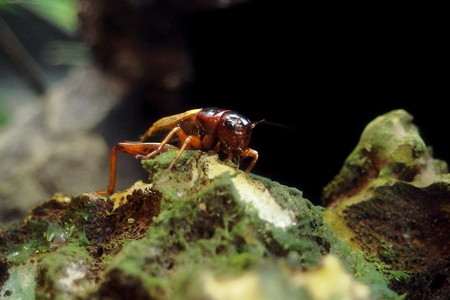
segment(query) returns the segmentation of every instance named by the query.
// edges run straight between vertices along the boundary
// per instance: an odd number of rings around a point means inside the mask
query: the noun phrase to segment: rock
[[[125,191],[116,193],[109,197],[101,197],[90,192],[72,197],[57,195],[38,206],[22,221],[0,231],[0,294],[15,299],[35,296],[40,299],[197,299],[242,299],[264,299],[276,297],[282,299],[398,299],[397,294],[389,289],[382,274],[358,252],[354,252],[336,237],[322,218],[323,208],[311,204],[300,191],[258,176],[250,176],[212,156],[196,151],[185,151],[171,172],[166,170],[177,151],[168,151],[151,160],[143,161],[143,165],[150,175],[150,184],[139,182]]]
[[[324,216],[341,239],[347,242],[353,249],[363,251],[367,259],[375,264],[378,270],[385,275],[391,288],[400,294],[407,294],[407,299],[446,299],[450,293],[450,217],[450,182],[446,163],[432,157],[431,148],[426,146],[412,120],[412,116],[402,110],[395,110],[377,118],[367,125],[357,146],[347,159],[338,175],[324,188],[323,201],[327,206]]]
[[[110,148],[102,136],[94,130],[117,104],[120,100],[119,96],[113,93],[105,80],[98,71],[92,68],[77,68],[60,84],[50,89],[40,102],[34,102],[20,107],[7,125],[3,127],[0,133],[0,157],[2,161],[0,168],[0,223],[12,221],[23,215],[38,203],[50,197],[56,191],[72,194],[76,194],[80,191],[93,189],[104,181],[107,168],[107,159]]]

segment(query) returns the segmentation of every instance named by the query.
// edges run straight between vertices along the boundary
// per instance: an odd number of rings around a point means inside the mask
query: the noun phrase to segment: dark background
[[[250,1],[222,9],[171,13],[175,9],[181,10],[175,1],[141,1],[135,8],[151,28],[156,22],[162,31],[160,43],[173,43],[170,39],[165,40],[164,23],[184,39],[182,45],[191,57],[192,76],[181,90],[177,91],[177,100],[163,109],[159,107],[164,99],[142,90],[156,88],[145,84],[126,92],[123,103],[113,112],[100,129],[111,145],[119,141],[136,139],[158,117],[196,107],[217,106],[237,111],[254,121],[263,119],[283,126],[258,125],[253,132],[251,147],[259,152],[260,158],[253,172],[299,189],[314,203],[318,203],[322,189],[338,172],[348,154],[353,150],[365,125],[377,116],[394,109],[403,108],[413,115],[425,142],[433,147],[436,158],[450,162],[450,144],[446,133],[448,128],[446,103],[449,99],[448,86],[448,34],[444,32],[444,19],[440,16],[440,7],[406,6],[298,4],[293,1]],[[154,30],[143,26],[131,29],[151,42],[156,39]],[[34,42],[28,46],[32,52],[39,48],[35,45],[45,38],[33,33]],[[18,26],[28,34],[31,27],[23,24]],[[155,9],[164,13],[155,17]],[[112,32],[121,32],[119,24]],[[107,5],[120,2],[132,2],[116,0]],[[123,24],[127,22],[125,10]],[[60,76],[58,68],[54,76]],[[82,35],[76,39],[84,40]]]
[[[253,120],[265,119],[289,126],[291,130],[261,125],[254,129],[252,147],[260,152],[260,160],[253,172],[303,190],[306,197],[316,202],[323,188],[337,173],[348,154],[353,150],[365,125],[376,116],[398,108],[406,109],[414,118],[426,143],[433,146],[435,157],[450,161],[450,147],[447,136],[448,124],[446,104],[449,94],[444,74],[448,68],[448,60],[444,54],[449,49],[444,44],[442,24],[437,8],[429,11],[424,7],[403,7],[365,6],[287,5],[254,1],[230,10],[211,13],[193,21],[192,38],[197,76],[192,93],[192,101],[200,106],[215,105],[234,109],[245,114]]]

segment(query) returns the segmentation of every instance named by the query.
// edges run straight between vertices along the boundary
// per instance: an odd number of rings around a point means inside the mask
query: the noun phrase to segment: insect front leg
[[[250,148],[249,148],[246,153],[246,156],[244,157],[250,157],[254,158],[252,160],[247,167],[245,171],[247,174],[252,170],[256,163],[259,157],[259,155],[257,151]]]

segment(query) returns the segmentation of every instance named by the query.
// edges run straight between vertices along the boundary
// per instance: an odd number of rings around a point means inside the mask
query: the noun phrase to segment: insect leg
[[[110,168],[109,177],[109,183],[106,190],[97,191],[96,194],[108,194],[110,195],[114,193],[116,183],[117,163],[117,151],[132,155],[147,155],[157,149],[161,147],[161,143],[151,143],[129,142],[122,142],[117,144],[111,149],[110,156],[110,160],[109,164]],[[169,144],[165,144],[160,151],[166,151],[170,149],[179,149],[174,146]]]
[[[250,157],[254,158],[252,160],[247,167],[245,171],[248,175],[255,165],[257,161],[259,156],[257,151],[250,148],[247,150],[246,157]]]
[[[176,126],[168,133],[161,143],[158,143],[159,147],[158,147],[151,152],[144,155],[139,153],[136,157],[136,158],[141,159],[147,159],[152,158],[157,155],[163,152],[164,144],[165,146],[176,133],[180,139],[183,143],[186,138],[186,135],[182,129],[178,126]]]
[[[106,194],[110,195],[114,193],[114,191],[116,183],[116,177],[117,157],[117,148],[118,144],[111,148],[109,167],[110,165],[109,179],[109,183],[106,189],[107,190],[96,191],[97,194]]]
[[[201,141],[198,137],[190,135],[184,138],[184,141],[178,152],[176,156],[169,166],[168,169],[169,170],[173,167],[176,162],[180,158],[183,151],[189,149],[194,148],[199,149],[201,146]]]

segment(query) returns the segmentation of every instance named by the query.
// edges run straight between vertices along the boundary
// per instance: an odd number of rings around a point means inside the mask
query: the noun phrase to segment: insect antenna
[[[265,122],[265,119],[261,119],[263,120],[256,121],[252,123],[251,122],[251,127],[252,129],[256,127],[255,126],[261,123]]]
[[[268,121],[264,119],[257,121],[252,123],[252,128],[259,124],[265,124],[276,127],[281,128],[287,130],[296,130],[296,128],[288,125],[284,124],[278,122]]]

